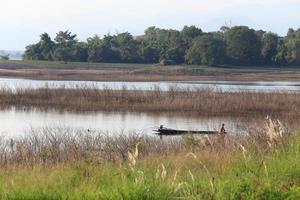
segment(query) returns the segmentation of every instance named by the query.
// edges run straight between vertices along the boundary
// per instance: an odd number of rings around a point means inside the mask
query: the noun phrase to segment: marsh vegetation
[[[2,199],[143,199],[252,199],[299,199],[299,135],[297,131],[293,132],[286,131],[282,124],[275,120],[267,119],[265,128],[252,130],[247,134],[236,136],[229,136],[223,139],[217,136],[207,137],[186,137],[182,139],[175,139],[161,140],[157,138],[138,135],[110,137],[98,132],[88,133],[84,131],[56,128],[33,131],[25,137],[13,140],[1,139],[0,144],[0,195]]]
[[[26,134],[17,137],[3,136],[0,141],[0,199],[179,199],[298,199],[300,190],[299,173],[299,151],[300,141],[297,126],[299,119],[299,93],[281,93],[227,92],[206,90],[182,89],[174,87],[164,92],[158,88],[148,91],[129,90],[125,88],[120,90],[107,89],[69,89],[65,88],[53,89],[48,88],[32,89],[1,89],[0,94],[0,104],[2,109],[13,107],[17,109],[53,109],[72,112],[103,111],[143,112],[148,113],[167,113],[180,116],[231,116],[255,118],[259,121],[236,134],[229,134],[224,137],[218,135],[198,137],[194,136],[163,138],[162,140],[157,136],[137,133],[127,134],[112,134],[90,129],[75,129],[64,127],[45,127],[29,130]],[[280,120],[264,119],[267,115]]]
[[[159,87],[149,91],[142,91],[126,89],[116,90],[108,88],[100,90],[96,89],[63,89],[65,88],[55,89],[44,88],[38,89],[17,89],[19,90],[3,89],[0,92],[0,104],[2,108],[13,106],[20,107],[28,107],[51,108],[72,111],[95,111],[99,110],[108,111],[129,111],[152,112],[168,112],[198,115],[246,115],[257,114],[266,116],[271,114],[278,115],[283,115],[298,116],[300,107],[299,101],[300,97],[300,93],[266,93],[244,92],[216,92],[209,90],[182,89],[174,87],[166,91],[162,91]]]

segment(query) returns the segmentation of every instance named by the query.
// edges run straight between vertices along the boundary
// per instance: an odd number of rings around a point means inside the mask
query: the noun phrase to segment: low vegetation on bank
[[[149,91],[132,90],[124,88],[120,90],[114,90],[109,88],[105,89],[68,89],[64,88],[56,89],[45,88],[41,89],[20,89],[16,90],[4,89],[0,90],[0,102],[1,108],[6,108],[13,106],[20,108],[29,107],[36,107],[45,109],[50,108],[69,111],[120,111],[143,112],[167,112],[196,115],[200,116],[211,115],[246,115],[257,114],[265,116],[267,115],[298,116],[300,107],[299,101],[300,97],[300,93],[275,93],[235,92],[217,92],[207,89],[203,90],[185,89],[181,89],[174,87],[164,92],[159,88],[154,88]]]
[[[0,199],[126,199],[279,199],[300,199],[300,162],[300,142],[298,130],[292,133],[286,132],[281,123],[268,119],[265,130],[253,130],[247,134],[241,135],[228,135],[223,139],[218,136],[194,138],[190,137],[159,140],[158,138],[134,135],[107,136],[100,133],[57,128],[58,129],[48,128],[32,131],[23,137],[11,140],[3,138],[0,142]]]
[[[69,80],[92,81],[137,81],[141,82],[158,81],[212,81],[217,80],[222,81],[226,80],[231,81],[293,81],[297,82],[300,78],[300,69],[299,65],[287,67],[277,66],[279,67],[268,65],[263,67],[259,66],[244,67],[242,66],[220,66],[216,67],[201,65],[171,65],[165,66],[154,64],[140,64],[108,63],[94,63],[72,62],[67,63],[50,61],[0,61],[0,77],[19,78],[24,78],[36,80]]]

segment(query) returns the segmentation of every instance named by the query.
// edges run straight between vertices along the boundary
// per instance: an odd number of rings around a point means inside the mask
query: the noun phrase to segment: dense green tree
[[[286,65],[287,63],[286,58],[287,52],[287,48],[285,44],[285,42],[283,38],[279,38],[278,43],[277,49],[277,53],[275,57],[274,61],[276,65]]]
[[[88,47],[87,43],[83,42],[79,42],[75,45],[74,54],[74,59],[73,59],[74,61],[83,62],[87,62],[88,60],[88,55],[89,57],[88,51]]]
[[[102,41],[102,48],[107,50],[105,51],[103,51],[103,57],[106,62],[122,62],[122,59],[120,53],[119,44],[117,40],[116,41],[116,36],[115,36],[108,35],[104,37]]]
[[[189,64],[218,65],[300,65],[300,30],[289,29],[286,37],[280,37],[273,33],[260,30],[256,31],[245,26],[241,26],[229,27],[225,26],[216,32],[203,33],[201,29],[194,26],[186,26],[180,31],[169,29],[161,29],[153,26],[145,30],[145,34],[140,36],[134,37],[128,32],[112,35],[106,35],[101,38],[97,35],[93,37],[88,38],[86,42],[78,42],[76,34],[66,31],[59,31],[53,42],[47,33],[41,33],[39,42],[27,46],[22,59],[33,60],[49,60],[91,62],[113,62],[136,63],[148,63],[179,64],[185,62]]]
[[[185,59],[184,58],[185,53],[184,49],[183,49],[179,47],[174,47],[176,48],[171,48],[167,50],[164,56],[165,61],[169,64],[179,64],[183,63]]]
[[[22,56],[23,59],[26,60],[43,60],[41,55],[41,51],[38,44],[33,44],[29,45],[25,47],[25,51],[23,55]]]
[[[200,36],[195,39],[191,47],[187,52],[186,57],[187,62],[190,64],[196,64],[211,65],[224,64],[224,62],[226,58],[226,52],[225,43],[221,39],[217,38],[210,34]]]
[[[53,59],[52,54],[53,49],[55,45],[55,44],[47,33],[44,33],[40,35],[40,40],[38,43],[30,45],[27,46],[23,58],[29,60],[51,60]]]
[[[260,62],[261,42],[258,35],[256,34],[255,30],[251,29],[250,29],[246,26],[237,26],[232,28],[228,31],[227,46],[227,54],[232,64],[243,65],[252,65],[257,64]]]
[[[98,48],[100,48],[100,47],[102,43],[102,42],[101,38],[97,35],[94,36],[87,39],[88,55],[88,61],[91,62],[100,62],[101,59],[99,59],[100,55],[99,56]]]
[[[182,40],[180,32],[176,30],[169,30],[168,33],[168,38],[167,43],[168,49],[175,48],[182,48],[183,46],[183,40]]]
[[[289,29],[286,40],[286,45],[285,43],[287,50],[285,58],[286,60],[289,64],[297,65],[300,64],[300,29],[299,29],[296,31],[292,29]]]
[[[189,48],[191,45],[193,40],[197,37],[203,34],[202,30],[201,29],[196,27],[197,26],[184,26],[184,27],[181,32],[180,34],[181,34],[182,41],[183,41],[186,48]]]
[[[50,60],[54,59],[52,57],[52,52],[55,45],[55,44],[51,39],[51,38],[47,33],[43,33],[40,37],[41,38],[39,43],[39,47],[41,50],[41,52],[43,60]]]
[[[161,29],[154,27],[149,27],[145,32],[144,42],[147,44],[148,48],[154,49],[159,52],[159,62],[163,63],[174,64],[179,64],[183,62],[184,60],[185,53],[185,49],[184,42],[182,38],[181,32],[177,31],[178,30],[166,29]]]
[[[300,64],[300,40],[298,39],[289,39],[286,44],[287,46],[287,53],[285,59],[286,59],[288,63],[293,64]]]
[[[264,34],[263,33],[262,42],[262,48],[261,53],[265,64],[275,63],[276,61],[276,57],[278,52],[277,51],[279,39],[279,36],[276,34],[269,32]]]
[[[228,41],[229,35],[229,31],[232,29],[230,27],[226,26],[222,26],[218,32],[217,32],[220,38],[224,41]]]
[[[139,52],[138,50],[139,56],[142,62],[147,63],[157,63],[159,62],[160,54],[160,50],[154,46],[151,46],[145,43],[143,43],[139,45]]]
[[[71,47],[76,46],[74,45],[78,42],[77,37],[77,35],[76,34],[72,34],[71,32],[67,30],[68,31],[59,31],[56,35],[55,39],[54,39],[56,43],[58,46],[67,47]]]
[[[127,32],[116,35],[113,39],[114,39],[113,47],[118,51],[119,51],[120,58],[122,62],[130,63],[139,61],[138,48],[139,43],[135,40],[131,34]]]
[[[71,32],[67,30],[68,31],[61,31],[57,33],[55,39],[54,39],[56,43],[55,44],[55,48],[53,54],[54,59],[60,61],[68,62],[69,61],[76,60],[74,59],[75,55],[75,47],[78,41],[77,39],[77,35],[76,34],[72,34]]]
[[[147,46],[154,48],[159,50],[159,60],[164,59],[164,57],[165,53],[168,48],[168,39],[169,37],[168,30],[164,29],[160,29],[155,27],[149,27],[149,28],[145,30],[144,42],[148,44]]]
[[[99,36],[94,36],[93,38],[89,38],[88,41],[88,54],[89,52],[88,60],[91,62],[121,62],[120,53],[116,47],[118,46],[117,42],[113,36],[107,35],[102,39],[101,40]]]

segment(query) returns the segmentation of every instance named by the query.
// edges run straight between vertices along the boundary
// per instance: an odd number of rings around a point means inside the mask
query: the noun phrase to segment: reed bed
[[[252,130],[244,135],[220,137],[190,137],[162,140],[157,138],[141,136],[137,134],[129,135],[108,136],[102,133],[62,128],[47,128],[36,130],[31,130],[26,136],[12,139],[4,138],[0,141],[0,199],[298,199],[300,195],[299,156],[300,139],[298,132],[288,132],[280,122],[267,118],[264,129]]]
[[[244,92],[231,92],[213,91],[208,89],[204,90],[184,89],[173,87],[167,91],[163,91],[159,88],[155,88],[149,91],[144,91],[132,90],[124,88],[120,90],[115,90],[108,88],[100,90],[98,89],[68,89],[64,88],[56,89],[45,88],[39,89],[20,89],[16,90],[2,89],[0,92],[0,107],[3,109],[11,106],[15,106],[21,108],[25,107],[52,108],[70,111],[125,111],[148,112],[167,112],[200,115],[247,115],[251,114],[270,115],[284,115],[299,116],[300,104],[300,93],[266,93]]]
[[[207,136],[203,136],[167,137],[161,138],[157,136],[148,136],[136,133],[126,134],[122,133],[116,134],[108,134],[100,131],[87,129],[79,129],[64,127],[47,127],[36,129],[27,130],[24,136],[17,136],[11,139],[4,135],[0,139],[0,166],[8,166],[12,164],[17,164],[32,166],[36,164],[45,164],[50,165],[60,163],[71,163],[83,161],[90,161],[96,164],[101,164],[109,162],[116,163],[120,163],[128,161],[128,152],[130,157],[136,159],[138,153],[139,158],[147,157],[152,155],[171,156],[183,153],[199,151],[219,153],[223,151],[233,151],[238,150],[242,146],[246,147],[256,145],[256,151],[262,151],[273,142],[278,143],[284,135],[288,138],[287,128],[280,129],[276,127],[278,123],[271,120],[268,124],[267,130],[260,128],[244,131],[243,134],[227,135],[225,139],[219,135]]]
[[[29,166],[37,164],[44,164],[71,163],[83,161],[91,161],[96,164],[102,164],[108,162],[123,162],[127,160],[128,152],[129,150],[134,148],[136,144],[140,142],[144,144],[140,147],[145,150],[139,154],[145,156],[154,153],[166,153],[171,152],[175,153],[181,151],[183,147],[181,142],[178,140],[173,140],[163,141],[155,137],[148,137],[133,133],[129,135],[121,134],[108,134],[94,130],[77,129],[62,127],[45,127],[40,129],[34,129],[27,131],[26,136],[13,138],[2,137],[0,144],[0,165],[4,166],[12,164],[24,164]]]
[[[287,140],[290,136],[288,128],[279,120],[275,121],[268,117],[265,122],[255,128],[245,130],[240,134],[234,134],[226,135],[226,138],[220,135],[202,136],[194,136],[190,135],[182,137],[178,136],[161,138],[153,134],[153,136],[135,133],[128,134],[120,133],[109,134],[97,130],[62,127],[47,127],[27,130],[23,136],[17,136],[10,138],[4,135],[0,139],[0,166],[4,166],[12,164],[25,164],[30,166],[36,164],[72,163],[89,159],[96,164],[111,162],[117,163],[127,161],[129,152],[131,158],[136,159],[138,153],[140,158],[155,155],[163,155],[168,156],[193,151],[208,151],[213,152],[230,151],[238,149],[242,146],[246,147],[256,145],[256,151],[264,151],[267,145],[276,144],[283,141],[283,136]]]

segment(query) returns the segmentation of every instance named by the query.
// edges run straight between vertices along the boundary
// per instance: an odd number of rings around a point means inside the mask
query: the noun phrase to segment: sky
[[[87,38],[96,34],[101,36],[108,33],[113,34],[127,31],[135,35],[142,35],[145,29],[151,26],[156,26],[162,28],[182,29],[183,25],[195,25],[199,27],[204,31],[216,31],[222,26],[246,25],[252,28],[275,32],[284,36],[289,28],[299,29],[300,25],[300,0],[0,0],[0,49],[5,50],[24,50],[26,45],[38,42],[40,33],[47,32],[54,38],[56,32],[63,30],[69,30],[73,33],[77,33],[79,40],[83,41]]]

